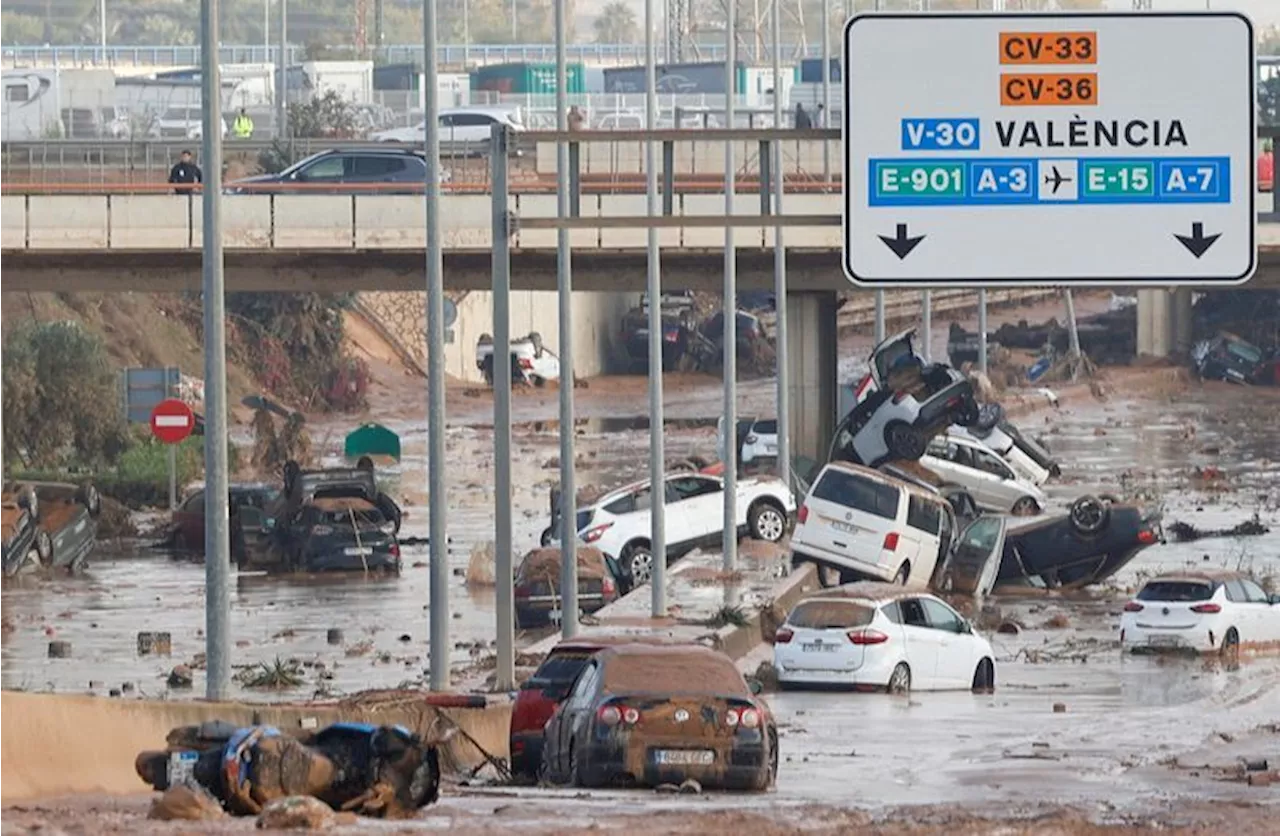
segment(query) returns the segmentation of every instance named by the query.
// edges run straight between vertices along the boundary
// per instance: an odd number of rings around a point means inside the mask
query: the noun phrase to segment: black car
[[[1081,587],[1098,582],[1116,573],[1147,547],[1164,542],[1159,513],[1135,504],[1113,502],[1106,498],[1083,496],[1076,500],[1065,515],[1043,518],[1012,528],[1006,518],[994,515],[978,517],[963,530],[940,572],[944,591],[986,594],[996,584],[1023,584],[1045,588]]]
[[[283,494],[263,513],[263,548],[248,547],[245,563],[248,567],[290,572],[357,571],[399,573],[401,566],[398,538],[402,512],[393,500],[379,490],[372,470],[363,468],[302,471],[293,461],[285,465]],[[249,525],[242,522],[249,543]]]
[[[735,320],[735,336],[738,359],[748,360],[755,344],[768,338],[761,320],[754,314],[738,309]],[[718,311],[702,323],[699,330],[707,339],[718,347],[722,345],[724,333],[724,311]]]
[[[663,371],[677,371],[690,349],[692,334],[696,330],[692,317],[692,311],[687,309],[676,313],[662,311],[662,361]],[[622,324],[622,338],[629,366],[634,370],[648,369],[649,334],[648,310],[643,306],[630,311],[624,316]]]
[[[240,194],[361,192],[375,190],[380,193],[422,194],[426,180],[426,166],[423,154],[412,149],[411,148],[329,149],[306,158],[277,173],[256,175],[227,183],[227,193]],[[398,184],[399,188],[377,188],[375,184]]]
[[[1197,372],[1202,379],[1224,381],[1243,384],[1254,384],[1263,382],[1267,369],[1263,353],[1259,348],[1232,334],[1221,333],[1211,339],[1197,344],[1193,350],[1192,357],[1196,364]]]

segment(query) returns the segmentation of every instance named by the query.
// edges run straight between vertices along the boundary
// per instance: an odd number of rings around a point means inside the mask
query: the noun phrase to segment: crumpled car
[[[158,791],[193,783],[214,796],[230,814],[257,815],[272,800],[298,795],[313,796],[334,809],[379,818],[404,818],[438,800],[440,775],[438,748],[401,726],[377,726],[359,723],[337,723],[302,737],[287,736],[275,727],[262,725],[242,727],[216,720],[196,726],[177,727],[167,735],[165,750],[140,752],[134,766],[141,779]]]
[[[512,382],[542,387],[549,381],[560,381],[560,362],[556,354],[544,346],[541,335],[535,331],[524,337],[511,339],[510,346]],[[477,342],[476,363],[487,384],[492,386],[494,381],[494,340],[490,334],[482,334]]]
[[[55,568],[74,573],[82,567],[96,544],[97,519],[101,511],[101,499],[93,484],[78,485],[52,482],[27,482],[20,485],[6,483],[3,488],[4,546],[4,573],[11,576],[34,564]]]
[[[972,383],[952,367],[939,363],[926,363],[913,349],[914,328],[881,342],[871,353],[869,378],[859,388],[860,401],[837,426],[828,460],[847,461],[874,468],[890,460],[917,460],[925,454],[929,441],[952,424],[967,428],[979,423],[981,416]]]
[[[1266,382],[1267,369],[1262,350],[1233,334],[1222,332],[1213,338],[1196,344],[1192,349],[1191,356],[1199,376],[1203,379],[1253,385]]]

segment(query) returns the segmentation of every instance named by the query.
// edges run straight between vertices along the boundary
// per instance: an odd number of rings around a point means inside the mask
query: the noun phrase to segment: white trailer
[[[2,79],[4,91],[0,106],[0,134],[4,141],[27,141],[45,138],[95,138],[113,136],[118,129],[114,73],[110,70],[45,68],[3,69]]]

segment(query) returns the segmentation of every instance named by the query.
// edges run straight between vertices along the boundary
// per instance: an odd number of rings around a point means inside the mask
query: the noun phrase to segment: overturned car
[[[838,425],[829,454],[830,461],[846,461],[873,467],[890,460],[917,460],[925,454],[930,440],[953,424],[965,427],[977,425],[982,417],[971,381],[946,364],[926,362],[916,354],[912,345],[915,328],[888,339],[876,346],[870,358],[870,373],[858,388],[859,402]]]
[[[96,543],[97,519],[101,511],[101,500],[95,486],[44,482],[25,482],[21,484],[4,483],[0,508],[3,512],[3,571],[6,576],[12,576],[26,569],[39,567],[63,569],[73,573],[81,568]]]
[[[302,470],[292,461],[285,466],[284,491],[264,512],[258,530],[247,515],[241,514],[245,546],[239,568],[283,572],[357,571],[398,573],[402,565],[398,537],[402,514],[397,504],[377,487],[372,468]]]
[[[311,796],[335,809],[378,818],[406,818],[438,799],[440,776],[438,748],[400,726],[378,726],[356,723],[338,723],[302,737],[289,736],[270,726],[239,727],[219,720],[197,726],[179,727],[168,733],[165,750],[143,751],[136,757],[135,770],[145,783],[160,791],[193,783],[206,791],[233,815],[257,815],[270,802],[291,796]]]

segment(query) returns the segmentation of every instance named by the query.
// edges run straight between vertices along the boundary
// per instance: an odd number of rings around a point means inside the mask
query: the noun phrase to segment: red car
[[[183,553],[190,552],[203,553],[205,538],[205,490],[201,488],[187,497],[172,515],[172,527],[167,545],[175,551]],[[259,516],[281,493],[277,486],[260,483],[242,483],[229,485],[229,515],[238,522],[244,509],[249,508]],[[237,556],[236,552],[243,550],[242,532],[232,526],[232,543],[233,557]]]

